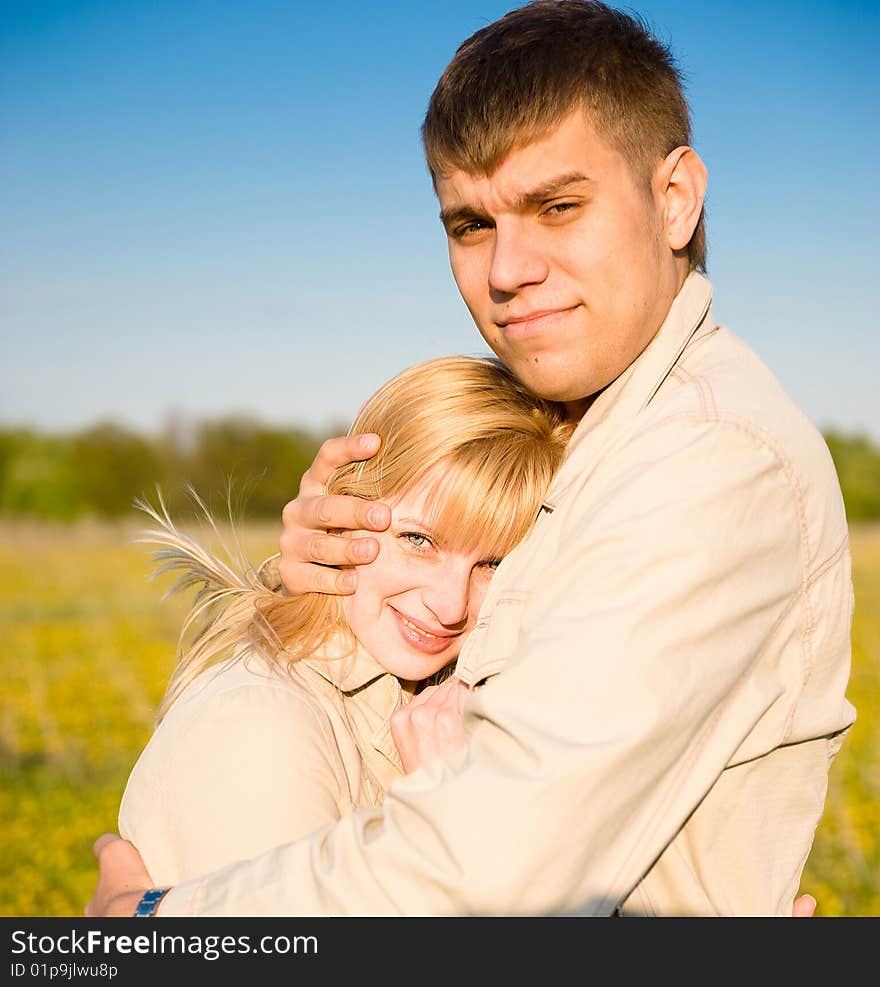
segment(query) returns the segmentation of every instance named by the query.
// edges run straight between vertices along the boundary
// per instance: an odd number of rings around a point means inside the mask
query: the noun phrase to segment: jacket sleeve
[[[153,758],[156,787],[152,798],[138,796],[124,800],[127,837],[138,846],[156,884],[167,884],[169,874],[194,876],[207,873],[233,861],[249,858],[274,846],[305,835],[339,817],[338,770],[333,762],[333,740],[329,728],[309,703],[289,691],[266,684],[251,684],[222,691],[199,709],[197,714],[161,748],[159,771]]]
[[[608,460],[566,513],[555,557],[529,578],[527,591],[510,596],[522,612],[505,668],[472,693],[464,712],[471,743],[458,759],[432,762],[392,785],[381,810],[362,811],[263,857],[173,889],[159,914],[392,915],[610,913],[646,872],[760,721],[786,722],[789,684],[799,680],[804,670],[779,668],[775,635],[784,633],[802,583],[803,549],[796,490],[773,449],[737,425],[699,422],[680,416],[631,439]],[[780,741],[771,727],[766,743]]]

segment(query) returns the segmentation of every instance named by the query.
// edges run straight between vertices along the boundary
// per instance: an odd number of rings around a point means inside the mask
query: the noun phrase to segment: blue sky
[[[287,2],[211,0],[27,0],[0,4],[0,422],[64,431],[110,418],[145,432],[159,427],[171,413],[195,419],[244,412],[267,422],[323,429],[348,420],[378,384],[412,362],[447,353],[485,351],[448,271],[446,248],[419,143],[420,121],[436,79],[462,39],[516,5],[488,0]],[[878,35],[880,3],[648,0],[631,5],[673,49],[687,80],[697,149],[710,169],[707,215],[716,316],[752,344],[816,424],[880,438],[880,344],[874,329],[878,252]]]

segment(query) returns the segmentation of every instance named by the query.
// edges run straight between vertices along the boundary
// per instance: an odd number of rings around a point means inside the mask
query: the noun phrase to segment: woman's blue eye
[[[405,532],[400,536],[415,548],[425,548],[431,545],[430,539],[426,535],[416,532]]]
[[[486,567],[493,571],[497,569],[501,562],[501,560],[487,560],[480,564]]]

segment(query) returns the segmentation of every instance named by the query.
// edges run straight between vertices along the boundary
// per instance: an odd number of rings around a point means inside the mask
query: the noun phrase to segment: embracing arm
[[[569,512],[553,559],[530,577],[529,593],[509,600],[526,610],[512,638],[499,626],[496,647],[511,647],[503,671],[473,693],[464,709],[469,745],[460,755],[433,761],[391,786],[382,809],[357,812],[318,834],[169,893],[161,914],[350,914],[530,914],[574,910],[607,915],[643,876],[723,770],[754,724],[785,693],[784,672],[770,666],[753,676],[772,630],[801,588],[801,534],[792,514],[792,495],[771,454],[759,452],[742,436],[695,425],[692,429],[648,437],[616,460],[615,473],[580,513]],[[496,577],[517,589],[517,565],[534,570],[534,562],[518,548]],[[267,885],[267,875],[280,873],[285,880]],[[726,469],[705,468],[720,456]]]
[[[83,912],[88,917],[131,917],[143,895],[154,886],[135,847],[129,842],[120,838],[117,834],[104,833],[95,842],[93,851],[99,866],[99,879],[94,893]],[[792,917],[814,917],[817,905],[816,899],[811,894],[803,894],[795,900],[792,907]],[[161,901],[155,914],[161,915]]]

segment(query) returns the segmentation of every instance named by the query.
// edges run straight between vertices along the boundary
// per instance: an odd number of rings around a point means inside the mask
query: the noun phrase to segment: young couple
[[[108,833],[95,843],[101,873],[86,915],[455,915],[506,914],[789,915],[824,803],[828,770],[856,716],[847,698],[852,590],[846,521],[837,477],[823,439],[756,356],[713,316],[705,263],[705,166],[691,146],[688,107],[669,53],[633,17],[590,0],[541,0],[510,12],[463,42],[435,87],[422,132],[455,280],[480,332],[513,379],[490,362],[452,360],[499,374],[474,408],[436,423],[452,444],[485,443],[485,454],[449,452],[429,429],[400,430],[367,405],[351,436],[326,443],[285,513],[278,570],[285,592],[275,595],[229,572],[211,584],[231,600],[172,683],[172,702],[154,738],[201,701],[218,722],[198,727],[233,751],[239,698],[211,706],[225,682],[270,681],[281,739],[304,760],[275,769],[314,782],[316,811],[293,837],[244,792],[240,803],[253,811],[254,844],[226,867],[197,875],[163,856],[162,822],[149,816],[169,754],[135,771],[122,813],[123,828],[143,849],[149,872],[131,843]],[[539,440],[507,448],[479,431],[513,388],[519,419],[541,420]],[[447,667],[460,648],[452,676],[433,688],[413,683]],[[203,797],[216,799],[226,766],[217,758],[215,785]],[[301,813],[299,787],[291,787],[287,816]],[[331,684],[323,710],[305,694]],[[135,778],[148,770],[144,800],[135,802]],[[246,646],[251,657],[217,663],[216,658]],[[251,756],[236,774],[269,772]],[[386,454],[408,463],[398,472],[382,464]],[[391,413],[400,388],[392,381],[386,395]],[[353,642],[350,658],[337,649],[341,637]],[[532,472],[538,446],[547,471]],[[165,747],[180,750],[170,726]]]

